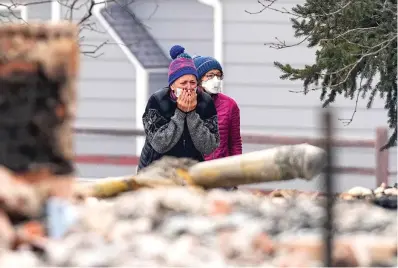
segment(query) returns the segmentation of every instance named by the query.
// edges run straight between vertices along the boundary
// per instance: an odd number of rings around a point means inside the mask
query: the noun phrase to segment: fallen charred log
[[[186,186],[207,189],[225,187],[232,187],[247,184],[295,179],[298,178],[310,180],[318,175],[322,170],[325,164],[325,152],[320,148],[306,144],[289,146],[281,146],[265,150],[198,163],[189,159],[169,157],[164,157],[151,165],[143,169],[136,175],[114,178],[100,179],[96,182],[92,184],[85,184],[77,186],[77,194],[104,198],[114,196],[122,192],[144,188],[179,186]]]

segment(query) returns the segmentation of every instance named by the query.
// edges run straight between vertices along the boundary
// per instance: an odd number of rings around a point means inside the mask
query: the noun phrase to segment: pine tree
[[[371,108],[374,98],[380,98],[384,99],[388,117],[388,125],[394,131],[387,143],[381,150],[395,146],[397,141],[397,0],[306,0],[304,4],[296,6],[290,10],[279,10],[271,6],[278,0],[264,0],[258,2],[263,5],[263,10],[268,9],[291,15],[292,26],[295,32],[295,37],[303,39],[298,43],[308,42],[308,48],[317,48],[315,63],[300,69],[293,68],[290,64],[274,63],[283,73],[279,78],[283,79],[303,81],[304,94],[316,90],[321,90],[320,98],[324,107],[335,101],[336,95],[342,95],[347,98],[355,99],[360,96],[367,99],[367,108]],[[278,39],[279,43],[270,45],[278,49],[291,47]]]

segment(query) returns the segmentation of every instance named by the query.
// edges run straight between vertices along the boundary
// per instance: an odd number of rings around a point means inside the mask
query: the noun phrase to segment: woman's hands
[[[196,90],[182,90],[181,95],[178,97],[177,102],[177,107],[184,112],[188,113],[189,112],[195,109],[197,105],[197,95]]]

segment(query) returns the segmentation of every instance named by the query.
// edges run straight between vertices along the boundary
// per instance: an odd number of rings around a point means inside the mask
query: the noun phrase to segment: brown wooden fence
[[[373,148],[375,151],[375,168],[353,167],[334,167],[335,173],[346,174],[355,174],[376,176],[377,186],[384,182],[388,184],[388,179],[389,175],[396,175],[398,171],[389,171],[389,152],[386,150],[381,152],[379,148],[387,142],[388,136],[388,130],[384,126],[376,129],[375,139],[335,139],[333,143],[335,147],[350,148]],[[248,144],[277,145],[290,145],[302,143],[307,143],[318,146],[322,145],[322,139],[318,138],[294,137],[288,137],[247,133],[242,133],[243,143]],[[139,156],[113,156],[105,155],[77,155],[75,161],[82,164],[98,164],[111,165],[136,166],[139,160]],[[75,134],[91,134],[117,136],[145,136],[143,130],[123,130],[101,129],[93,129],[75,128]]]

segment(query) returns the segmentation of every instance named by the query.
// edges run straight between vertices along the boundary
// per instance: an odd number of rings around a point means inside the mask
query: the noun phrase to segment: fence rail
[[[388,184],[388,177],[391,175],[396,175],[398,171],[389,171],[389,154],[388,150],[382,151],[378,149],[387,142],[388,136],[388,130],[384,126],[376,129],[375,139],[334,139],[332,143],[334,147],[347,148],[373,148],[375,151],[375,168],[357,167],[334,167],[333,171],[339,174],[354,174],[375,176],[377,185],[384,183]],[[290,145],[302,143],[306,143],[317,146],[322,146],[322,138],[294,137],[288,137],[242,132],[242,139],[244,144],[279,145]],[[139,161],[139,156],[123,155],[113,156],[105,155],[77,155],[75,159],[76,163],[85,164],[117,165],[126,166],[137,166]],[[129,137],[140,136],[145,136],[144,131],[139,129],[125,130],[79,128],[75,128],[74,131],[77,134],[88,134]]]

